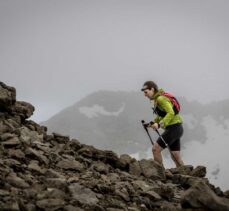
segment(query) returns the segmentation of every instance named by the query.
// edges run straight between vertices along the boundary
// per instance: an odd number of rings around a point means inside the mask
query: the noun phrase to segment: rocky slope
[[[136,160],[127,155],[121,155],[119,158],[114,152],[106,150],[100,150],[88,145],[81,143],[77,140],[58,134],[47,135],[47,128],[27,119],[32,115],[34,108],[30,103],[16,101],[16,89],[0,82],[0,210],[13,210],[17,211],[54,210],[79,211],[83,210],[112,211],[116,211],[165,210],[163,211],[176,210],[229,210],[229,191],[223,192],[209,183],[207,178],[205,178],[206,170],[205,166],[186,166],[179,168],[169,169],[165,169],[152,160]]]

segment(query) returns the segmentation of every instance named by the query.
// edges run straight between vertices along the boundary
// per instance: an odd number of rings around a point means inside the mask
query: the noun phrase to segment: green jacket
[[[173,109],[173,105],[171,101],[166,97],[165,96],[161,96],[161,93],[165,91],[163,89],[159,89],[158,92],[156,92],[152,99],[154,106],[156,106],[161,110],[166,112],[167,113],[165,117],[161,117],[157,115],[155,119],[154,118],[154,122],[158,123],[162,126],[161,127],[165,129],[167,126],[172,125],[179,123],[182,123],[182,119],[180,115],[175,113]]]

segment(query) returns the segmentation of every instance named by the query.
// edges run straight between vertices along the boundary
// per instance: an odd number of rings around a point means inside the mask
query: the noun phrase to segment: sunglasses
[[[143,90],[144,94],[147,94],[149,89],[145,89]]]

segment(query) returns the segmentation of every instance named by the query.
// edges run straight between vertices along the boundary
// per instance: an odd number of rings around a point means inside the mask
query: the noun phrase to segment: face
[[[153,88],[151,89],[146,89],[143,91],[145,96],[149,98],[150,99],[152,99],[154,94],[154,89]]]

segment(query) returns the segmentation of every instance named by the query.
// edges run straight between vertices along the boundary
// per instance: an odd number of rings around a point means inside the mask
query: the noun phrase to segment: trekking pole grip
[[[153,146],[154,144],[154,143],[151,137],[147,128],[147,125],[146,125],[144,120],[141,121],[143,127],[144,127],[145,130],[152,144]]]

